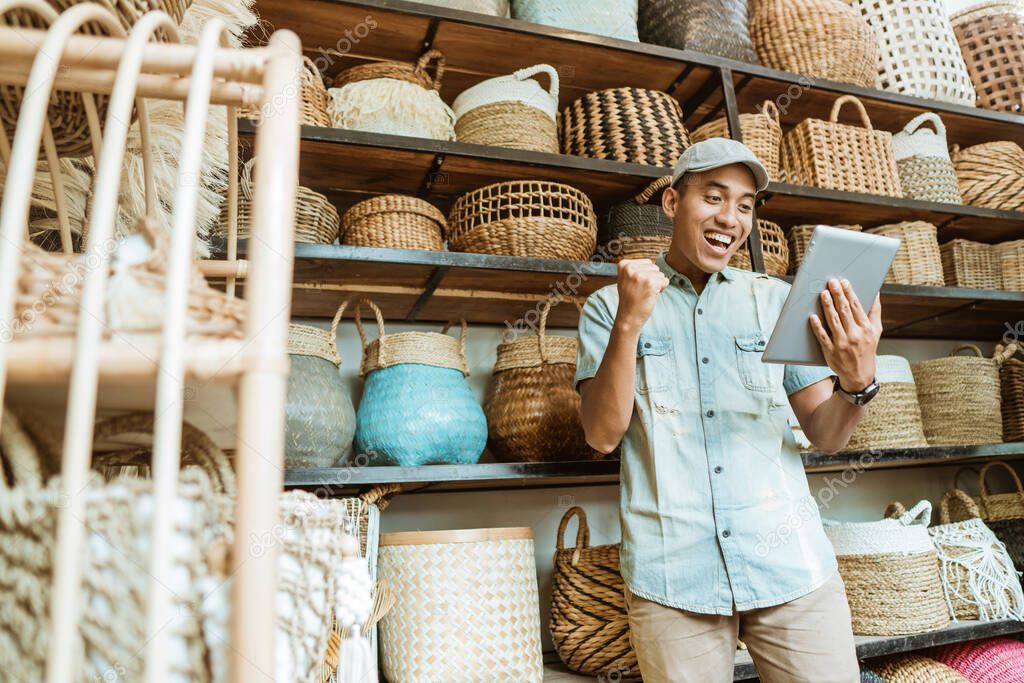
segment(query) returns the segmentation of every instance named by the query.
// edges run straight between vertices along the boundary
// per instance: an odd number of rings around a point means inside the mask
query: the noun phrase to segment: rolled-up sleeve
[[[603,297],[596,293],[588,298],[581,312],[578,331],[579,339],[574,385],[577,390],[580,382],[596,375],[609,341],[614,319]]]
[[[790,395],[817,382],[830,377],[834,374],[830,368],[826,366],[816,366],[786,365],[784,371],[784,387],[787,395]]]

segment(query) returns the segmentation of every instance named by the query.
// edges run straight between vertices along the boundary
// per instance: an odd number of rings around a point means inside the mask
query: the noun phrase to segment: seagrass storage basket
[[[909,362],[901,356],[889,355],[878,355],[876,362],[876,378],[880,385],[878,394],[873,401],[866,406],[860,422],[851,436],[847,446],[851,450],[860,450],[894,448],[919,448],[928,446],[923,430],[922,418],[914,379]]]
[[[926,112],[909,121],[904,129],[893,136],[893,148],[902,191],[906,198],[959,204],[963,203],[959,188],[956,172],[949,155],[945,127],[938,115],[931,112]],[[929,122],[934,127],[934,131],[926,127]]]
[[[780,276],[785,275],[789,268],[789,248],[785,234],[781,227],[774,223],[766,220],[758,219],[757,224],[761,241],[761,246],[766,274]],[[732,267],[745,270],[752,270],[748,239],[735,253],[728,264]]]
[[[455,128],[457,141],[529,150],[557,154],[559,150],[557,124],[559,83],[558,72],[550,65],[540,64],[519,70],[510,75],[487,80],[462,92],[454,101],[453,108],[456,118]],[[532,76],[545,73],[549,80],[549,88],[545,91]]]
[[[340,243],[346,245],[443,251],[447,224],[445,217],[436,207],[422,199],[404,195],[390,194],[371,198],[357,203],[344,213],[340,234]]]
[[[751,149],[767,170],[770,180],[779,180],[780,160],[780,153],[782,138],[779,109],[772,100],[765,100],[757,113],[739,115],[743,143]],[[714,137],[731,138],[726,117],[722,117],[699,127],[691,132],[691,142],[695,143]]]
[[[380,535],[378,575],[390,585],[395,596],[395,606],[379,623],[382,673],[392,683],[434,681],[473,683],[485,675],[487,679],[541,683],[543,677],[538,588],[532,531],[528,528],[401,532]]]
[[[662,251],[668,249],[673,231],[673,221],[665,214],[659,202],[649,203],[653,198],[660,197],[662,191],[671,184],[671,176],[663,176],[649,185],[629,201],[613,205],[609,208],[599,226],[598,238],[599,246],[608,253],[611,261],[616,262],[622,259],[649,258],[653,259]]]
[[[1001,397],[1001,407],[1004,442],[1024,442],[1024,351],[1021,347],[1022,342],[1012,342],[1007,345],[996,345],[996,356],[1002,360],[1000,371]]]
[[[563,109],[560,131],[560,143],[563,154],[666,167],[672,167],[680,155],[690,144],[681,107],[677,100],[664,92],[626,87],[591,92],[579,98]]]
[[[1001,270],[1002,290],[1018,292],[1024,291],[1024,240],[1015,240],[997,244],[992,246],[998,266]]]
[[[945,284],[943,273],[943,264],[937,237],[937,230],[934,225],[921,221],[910,221],[891,225],[880,226],[866,230],[866,232],[900,239],[901,243],[885,280],[889,283],[912,285],[941,286]]]
[[[511,9],[513,18],[540,24],[601,35],[634,42],[638,41],[637,28],[637,0],[559,0],[555,2],[548,0],[511,0]]]
[[[843,95],[834,103],[829,120],[804,119],[784,136],[782,147],[782,166],[786,172],[788,182],[846,191],[897,197],[902,196],[893,150],[891,133],[874,129],[860,100],[850,95]],[[841,108],[851,102],[860,114],[862,126],[839,123],[838,118]]]
[[[330,119],[327,113],[327,91],[321,74],[315,63],[307,56],[302,57],[302,70],[299,77],[300,95],[300,124],[305,125],[323,127],[330,127]],[[257,109],[238,109],[238,116],[250,118],[257,122],[261,120],[261,112]]]
[[[456,201],[449,215],[449,229],[448,248],[453,251],[585,261],[593,254],[596,243],[596,215],[589,198],[579,190],[563,184],[540,181],[519,180],[492,184],[460,196]]]
[[[917,388],[925,436],[931,446],[989,444],[1002,442],[1002,423],[1000,413],[999,363],[996,359],[986,358],[978,347],[973,345],[962,345],[953,349],[948,357],[926,360],[911,365]],[[969,349],[974,355],[967,357],[955,355]]]
[[[1000,141],[975,145],[962,150],[954,144],[951,151],[951,158],[955,168],[961,194],[965,203],[969,205],[1016,211],[1024,210],[1024,149],[1014,142]]]
[[[757,58],[752,45],[748,27],[748,3],[744,0],[689,0],[683,3],[676,0],[640,0],[638,26],[641,41],[679,49],[686,49],[756,64]]]
[[[953,28],[979,99],[979,106],[994,110],[1018,112],[1024,109],[1024,5],[1018,0],[1000,0],[977,4],[951,16]]]
[[[1002,288],[1002,271],[995,251],[992,245],[963,239],[955,239],[942,245],[940,249],[944,275],[947,286],[998,290]]]
[[[816,224],[803,224],[793,226],[789,229],[788,236],[790,251],[790,263],[789,274],[795,274],[801,263],[810,243],[814,231],[817,226]],[[833,225],[832,227],[857,231],[862,231],[862,226],[858,225]]]
[[[893,657],[875,666],[878,674],[880,683],[922,683],[926,681],[930,683],[968,683],[967,679],[960,675],[957,671],[942,663],[925,656],[912,654]]]

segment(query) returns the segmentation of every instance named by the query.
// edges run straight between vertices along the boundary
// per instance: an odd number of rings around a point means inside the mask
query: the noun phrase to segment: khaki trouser
[[[851,617],[843,582],[838,573],[810,594],[781,605],[735,613],[731,616],[699,614],[655,603],[625,591],[631,642],[638,656],[640,671],[645,683],[728,683],[732,682],[737,637],[745,642],[763,683],[858,683],[860,678],[851,625]]]

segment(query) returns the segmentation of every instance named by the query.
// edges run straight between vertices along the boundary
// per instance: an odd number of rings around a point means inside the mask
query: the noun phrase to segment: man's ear
[[[678,205],[679,196],[674,187],[668,187],[663,191],[661,201],[663,210],[670,219],[674,218],[675,213]]]

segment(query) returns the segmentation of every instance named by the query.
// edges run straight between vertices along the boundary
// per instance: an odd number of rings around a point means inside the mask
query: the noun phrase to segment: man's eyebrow
[[[731,188],[727,185],[719,181],[713,180],[708,180],[705,184],[706,187],[712,187],[718,189],[729,191]],[[745,198],[756,199],[756,194],[747,192],[743,195]]]

